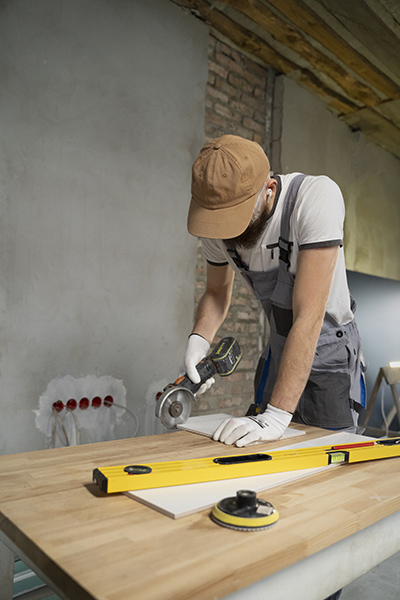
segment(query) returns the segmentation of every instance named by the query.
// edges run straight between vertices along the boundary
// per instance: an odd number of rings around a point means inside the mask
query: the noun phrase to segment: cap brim
[[[194,236],[202,238],[217,239],[229,239],[234,238],[242,234],[249,224],[252,216],[258,195],[258,192],[239,205],[231,207],[219,209],[206,209],[199,204],[193,196],[191,198],[187,224],[189,233]]]

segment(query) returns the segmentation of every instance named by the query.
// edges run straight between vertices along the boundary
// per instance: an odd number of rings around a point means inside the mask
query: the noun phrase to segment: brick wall
[[[206,107],[205,134],[206,141],[225,134],[234,134],[256,141],[265,148],[267,147],[266,132],[270,125],[267,121],[267,87],[268,69],[264,68],[210,34],[209,49],[209,69],[205,103]],[[231,305],[227,318],[217,334],[215,341],[225,336],[233,336],[238,340],[243,352],[243,358],[236,372],[227,378],[223,379],[217,376],[216,383],[209,391],[199,397],[191,414],[199,414],[225,412],[236,415],[243,415],[253,400],[253,378],[259,356],[265,336],[263,315],[259,303],[240,280],[236,278]],[[199,243],[197,254],[195,308],[205,289],[206,273],[206,265]]]
[[[260,66],[251,60],[210,35],[209,47],[208,78],[205,103],[206,107],[205,134],[207,140],[229,133],[241,136],[255,141],[264,146],[266,126],[266,94],[268,69]]]

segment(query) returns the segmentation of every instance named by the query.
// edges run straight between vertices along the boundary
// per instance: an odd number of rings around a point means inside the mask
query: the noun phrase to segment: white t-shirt
[[[338,259],[327,304],[327,312],[342,326],[355,318],[350,307],[350,296],[347,283],[343,247],[343,225],[345,213],[344,202],[340,189],[335,182],[326,176],[307,176],[301,184],[290,221],[290,239],[293,243],[290,258],[290,272],[296,273],[298,250],[331,246],[340,246]],[[290,182],[298,173],[279,176],[283,187],[269,219],[256,247],[250,250],[239,250],[238,252],[243,263],[252,271],[267,271],[279,265],[279,247],[271,248],[267,247],[278,243],[283,203]],[[203,253],[206,260],[211,264],[222,265],[229,263],[235,271],[240,272],[229,256],[223,240],[202,239]]]

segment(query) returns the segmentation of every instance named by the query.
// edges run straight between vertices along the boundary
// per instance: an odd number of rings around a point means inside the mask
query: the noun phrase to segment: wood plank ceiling
[[[321,98],[338,118],[354,130],[361,130],[366,139],[376,143],[400,159],[400,0],[171,0],[209,24],[212,29],[226,37],[239,48],[275,70],[288,76]]]

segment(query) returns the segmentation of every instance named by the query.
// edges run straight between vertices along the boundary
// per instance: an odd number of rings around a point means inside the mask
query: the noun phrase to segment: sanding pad
[[[230,497],[223,499],[216,504],[212,510],[211,517],[217,524],[232,529],[242,531],[257,531],[265,529],[271,526],[279,519],[279,515],[276,509],[269,502],[256,498],[256,492],[249,490],[238,490],[236,497]]]

